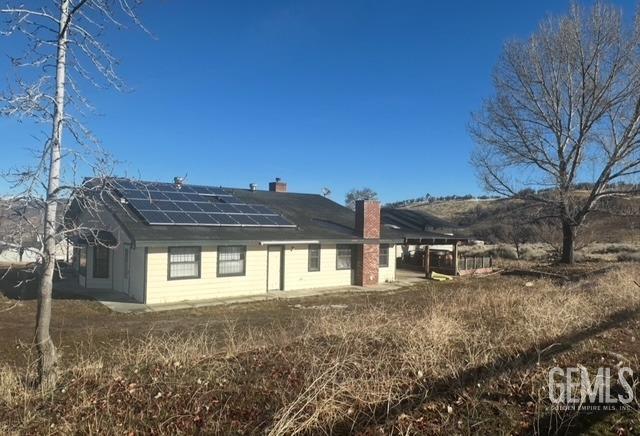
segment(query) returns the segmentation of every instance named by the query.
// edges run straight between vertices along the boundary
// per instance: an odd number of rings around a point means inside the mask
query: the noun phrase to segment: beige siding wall
[[[190,300],[206,299],[261,294],[266,292],[266,260],[267,252],[266,247],[256,246],[248,246],[246,254],[246,275],[233,277],[217,277],[217,251],[215,246],[202,246],[201,251],[201,278],[192,279],[168,280],[168,248],[148,248],[147,268],[147,303],[163,303]]]
[[[330,287],[351,285],[351,270],[336,270],[336,245],[321,245],[320,271],[312,272],[308,271],[308,245],[289,245],[285,246],[285,281],[284,286],[286,290]]]
[[[246,275],[234,277],[217,277],[217,246],[201,246],[201,277],[193,279],[169,280],[167,276],[168,266],[168,248],[148,248],[147,261],[147,303],[151,304],[241,296],[265,294],[267,285],[267,247],[257,246],[247,246],[246,265]],[[336,270],[336,245],[321,245],[321,267],[319,272],[308,272],[308,245],[284,245],[284,290],[309,289],[331,287],[348,286],[352,284],[351,270]],[[380,283],[395,280],[394,246],[390,246],[389,267],[380,269]]]

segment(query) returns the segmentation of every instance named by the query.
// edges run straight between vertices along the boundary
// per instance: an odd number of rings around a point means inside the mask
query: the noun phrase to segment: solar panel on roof
[[[168,200],[169,198],[163,193],[159,191],[149,191],[147,194],[148,198],[150,198],[153,200]]]
[[[239,200],[235,196],[228,194],[230,195],[222,196],[216,196],[218,200],[225,203],[238,204],[244,204],[244,202]]]
[[[162,212],[158,211],[148,211],[138,211],[145,221],[150,224],[168,224],[173,222]]]
[[[195,193],[184,193],[184,192],[181,194],[185,196],[187,201],[197,202],[204,201],[208,201],[202,195]]]
[[[183,212],[164,212],[171,221],[171,223],[176,224],[194,224],[195,220],[187,213]]]
[[[127,200],[129,205],[149,224],[158,225],[197,225],[220,226],[251,226],[296,227],[293,224],[266,206],[262,205],[249,205],[221,188],[192,185],[183,185],[180,190],[175,184],[148,182],[136,182],[123,179],[114,181],[114,185],[120,195]]]
[[[290,226],[293,224],[281,216],[277,215],[276,216],[272,216],[268,217],[277,225],[286,226]]]
[[[191,213],[190,216],[199,224],[219,224],[219,222],[216,218],[216,216],[212,214],[202,213]]]
[[[252,214],[257,212],[251,207],[252,206],[239,204],[234,206],[240,212],[246,214]]]
[[[252,205],[252,208],[258,213],[268,215],[275,215],[275,212],[274,212],[269,208],[263,205]]]
[[[224,197],[228,197],[233,196],[222,189],[214,187],[202,186],[192,185],[188,185],[182,188],[184,189],[188,189],[189,192],[194,192],[203,195],[210,196],[215,195]]]
[[[181,210],[175,202],[171,201],[155,201],[154,203],[160,210],[169,211],[179,211]]]
[[[175,201],[188,201],[187,197],[183,194],[179,192],[166,192],[165,194],[168,199]]]
[[[246,225],[256,225],[257,223],[249,215],[237,214],[232,216],[234,217],[233,218],[241,224]]]
[[[113,181],[113,186],[118,189],[137,189],[135,185],[132,181],[125,179],[118,179]]]
[[[176,204],[182,211],[189,212],[202,212],[202,208],[198,207],[198,203],[184,202],[177,202]]]
[[[218,213],[222,212],[215,204],[211,203],[198,203],[198,205],[203,211],[213,213]]]
[[[142,191],[135,189],[119,189],[119,191],[125,198],[130,199],[141,199],[148,198]]]
[[[216,204],[216,205],[222,212],[229,213],[240,213],[240,212],[234,205],[223,203],[219,203],[221,204]]]
[[[222,225],[236,225],[240,224],[230,215],[226,214],[216,214],[215,217],[220,223]]]
[[[270,219],[271,217],[264,215],[251,215],[251,219],[253,219],[257,224],[265,226],[271,226],[275,224],[275,223]]]
[[[198,191],[194,186],[188,185],[182,185],[180,189],[178,191],[182,192],[183,193],[198,193]]]
[[[202,194],[210,194],[211,192],[209,188],[209,187],[186,185],[181,190],[181,191],[186,192]]]
[[[159,209],[154,203],[147,199],[132,199],[130,200],[129,201],[129,205],[130,204],[135,208],[142,211],[147,210],[159,210]]]

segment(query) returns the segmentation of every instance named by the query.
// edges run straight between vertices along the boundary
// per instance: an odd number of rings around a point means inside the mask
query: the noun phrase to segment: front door
[[[283,290],[283,284],[283,246],[269,246],[268,249],[267,288],[269,291],[276,290]]]

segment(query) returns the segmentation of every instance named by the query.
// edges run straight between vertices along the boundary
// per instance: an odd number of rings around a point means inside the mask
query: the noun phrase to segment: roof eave
[[[404,242],[402,239],[392,238],[369,239],[329,238],[317,238],[304,240],[296,239],[263,240],[255,239],[249,239],[245,240],[239,239],[204,239],[182,240],[137,240],[137,245],[141,247],[193,246],[220,245],[255,245],[259,246],[270,245],[290,245],[313,244],[351,244],[355,245],[368,244],[400,244]]]

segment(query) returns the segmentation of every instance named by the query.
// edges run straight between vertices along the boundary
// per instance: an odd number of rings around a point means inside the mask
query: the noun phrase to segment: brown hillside
[[[453,200],[414,204],[404,207],[408,209],[423,211],[460,226],[468,235],[496,242],[505,242],[495,229],[506,222],[529,224],[534,216],[533,210],[534,205],[520,199],[494,199],[480,200],[472,199],[470,200]],[[610,199],[600,204],[598,210],[591,213],[579,233],[579,243],[584,244],[594,242],[617,242],[640,243],[640,197]],[[550,239],[554,239],[558,235],[552,235],[554,226],[551,222],[544,228],[543,232],[548,234],[542,234],[537,242],[546,242]]]

